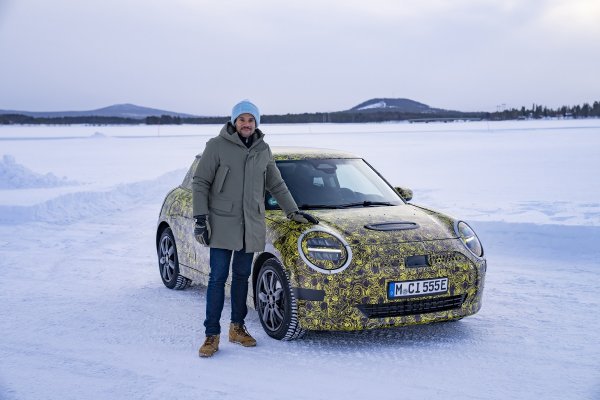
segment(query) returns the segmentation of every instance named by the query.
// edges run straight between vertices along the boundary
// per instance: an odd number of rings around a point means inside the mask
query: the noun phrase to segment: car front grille
[[[440,298],[421,300],[409,300],[378,304],[361,304],[356,306],[366,317],[371,319],[376,318],[394,317],[428,313],[450,310],[461,307],[466,298],[466,295],[453,296]]]

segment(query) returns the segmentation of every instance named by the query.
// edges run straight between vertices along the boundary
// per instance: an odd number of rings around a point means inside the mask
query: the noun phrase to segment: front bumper
[[[427,243],[417,243],[412,246],[370,246],[354,252],[353,264],[340,274],[327,275],[316,272],[299,263],[295,267],[291,279],[298,306],[298,317],[302,328],[312,330],[342,330],[346,331],[410,325],[457,319],[474,314],[481,308],[486,266],[486,259],[478,259],[468,252],[458,240],[451,239]],[[448,277],[448,292],[439,295],[394,299],[388,299],[386,290],[388,282],[439,278]],[[427,257],[428,266],[407,266],[404,261],[416,255]]]

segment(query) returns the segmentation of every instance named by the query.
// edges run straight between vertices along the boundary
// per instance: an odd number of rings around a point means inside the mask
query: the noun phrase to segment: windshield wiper
[[[333,205],[313,204],[303,204],[298,206],[298,208],[303,210],[314,209],[337,209],[344,208],[344,206],[337,205]]]
[[[338,207],[343,208],[361,207],[378,206],[391,206],[395,205],[390,202],[372,201],[364,201],[362,202],[350,203],[341,205]]]
[[[305,204],[299,205],[299,209],[305,210],[312,209],[338,209],[358,207],[383,206],[391,206],[396,205],[390,202],[372,201],[364,201],[362,202],[351,203],[345,204],[334,205],[316,204]]]

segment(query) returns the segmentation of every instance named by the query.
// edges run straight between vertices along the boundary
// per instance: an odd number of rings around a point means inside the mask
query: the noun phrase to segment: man
[[[317,219],[306,213],[300,212],[276,166],[270,149],[264,140],[264,135],[257,127],[261,121],[258,108],[251,102],[244,100],[233,107],[230,121],[224,125],[218,136],[208,141],[193,177],[193,213],[195,220],[194,237],[202,244],[210,247],[210,270],[207,297],[205,326],[206,340],[199,350],[200,357],[210,357],[218,350],[220,330],[220,319],[224,303],[224,288],[229,272],[230,262],[232,267],[231,298],[231,322],[229,332],[229,341],[247,347],[256,346],[256,341],[246,330],[244,322],[247,312],[246,299],[254,252],[264,251],[266,233],[264,199],[265,189],[271,193],[289,218],[300,223],[318,223]]]

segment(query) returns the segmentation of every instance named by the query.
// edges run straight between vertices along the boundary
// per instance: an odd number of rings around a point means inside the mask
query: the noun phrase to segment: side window
[[[195,159],[190,168],[186,174],[182,183],[181,186],[185,189],[191,190],[192,179],[201,156],[197,155]]]
[[[265,209],[268,210],[276,210],[280,209],[280,207],[276,199],[268,192],[267,191],[265,198]]]

